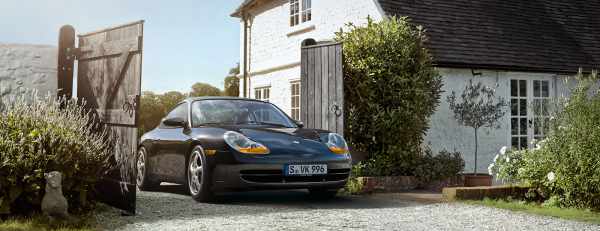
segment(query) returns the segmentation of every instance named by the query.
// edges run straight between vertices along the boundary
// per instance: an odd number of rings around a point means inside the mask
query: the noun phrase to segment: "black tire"
[[[212,177],[211,168],[209,168],[207,164],[207,160],[203,150],[201,146],[196,146],[191,152],[186,165],[186,185],[191,196],[195,200],[199,202],[212,202],[214,199],[214,194],[212,191]],[[199,165],[201,170],[193,171],[190,170],[194,161],[196,161],[196,170]],[[192,182],[197,179],[193,179],[194,171],[197,178],[201,182],[193,183]],[[199,172],[200,176],[197,176]],[[198,158],[195,157],[196,154]]]
[[[137,188],[142,191],[154,191],[158,189],[160,185],[160,182],[154,181],[148,176],[149,162],[147,156],[147,151],[143,146],[138,149],[138,153],[136,156],[136,180]],[[142,166],[139,165],[142,164]]]
[[[315,188],[313,189],[309,189],[309,193],[311,197],[318,199],[332,199],[336,197],[339,190],[337,189],[323,189]]]

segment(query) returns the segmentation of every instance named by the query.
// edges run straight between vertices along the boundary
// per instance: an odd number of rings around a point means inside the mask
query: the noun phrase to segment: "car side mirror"
[[[186,125],[185,121],[181,118],[177,118],[171,118],[163,120],[163,124],[170,127],[185,127]]]
[[[301,121],[295,121],[296,125],[300,128],[304,128],[304,123]]]

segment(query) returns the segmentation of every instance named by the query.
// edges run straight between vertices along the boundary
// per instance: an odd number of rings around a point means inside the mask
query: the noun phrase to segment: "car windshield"
[[[205,100],[195,101],[192,105],[192,124],[194,127],[211,124],[244,124],[267,125],[285,127],[296,127],[295,123],[279,109],[270,103],[246,100]]]

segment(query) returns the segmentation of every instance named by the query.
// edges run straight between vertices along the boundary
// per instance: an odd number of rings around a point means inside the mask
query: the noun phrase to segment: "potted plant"
[[[481,127],[495,128],[499,128],[498,122],[505,114],[504,108],[508,105],[502,97],[496,99],[495,94],[495,89],[485,86],[479,82],[474,85],[473,80],[469,80],[469,82],[460,96],[460,101],[457,100],[457,94],[453,91],[447,98],[450,108],[454,113],[455,118],[461,125],[473,128],[474,132],[474,168],[472,174],[463,174],[465,178],[465,186],[469,187],[474,186],[491,186],[492,182],[492,176],[486,173],[477,173],[478,142],[478,132]]]

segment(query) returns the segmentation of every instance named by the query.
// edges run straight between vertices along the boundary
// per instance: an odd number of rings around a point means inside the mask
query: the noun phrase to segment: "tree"
[[[227,96],[231,96],[238,97],[239,95],[239,79],[237,76],[240,72],[240,67],[239,62],[236,67],[230,69],[229,71],[229,75],[225,78],[224,83],[224,90],[223,94]]]
[[[349,31],[336,32],[336,40],[344,43],[344,76],[346,137],[355,149],[368,153],[364,175],[413,175],[419,157],[422,153],[421,145],[428,127],[429,118],[439,103],[442,83],[441,78],[432,65],[432,58],[425,46],[426,37],[423,29],[411,23],[408,18],[391,17],[375,23],[370,17],[366,26],[348,25]]]
[[[221,90],[209,84],[199,82],[192,85],[192,91],[190,92],[190,96],[194,97],[207,96],[220,96],[221,94]]]
[[[473,80],[469,80],[469,82],[465,87],[461,95],[461,101],[457,103],[457,97],[454,91],[447,98],[449,105],[449,107],[454,113],[455,118],[461,125],[470,127],[474,129],[474,140],[475,144],[474,159],[474,174],[477,174],[478,139],[478,131],[480,127],[498,128],[497,123],[505,114],[504,108],[507,104],[504,98],[500,97],[496,100],[495,94],[495,90],[484,85],[480,82],[474,85]]]

